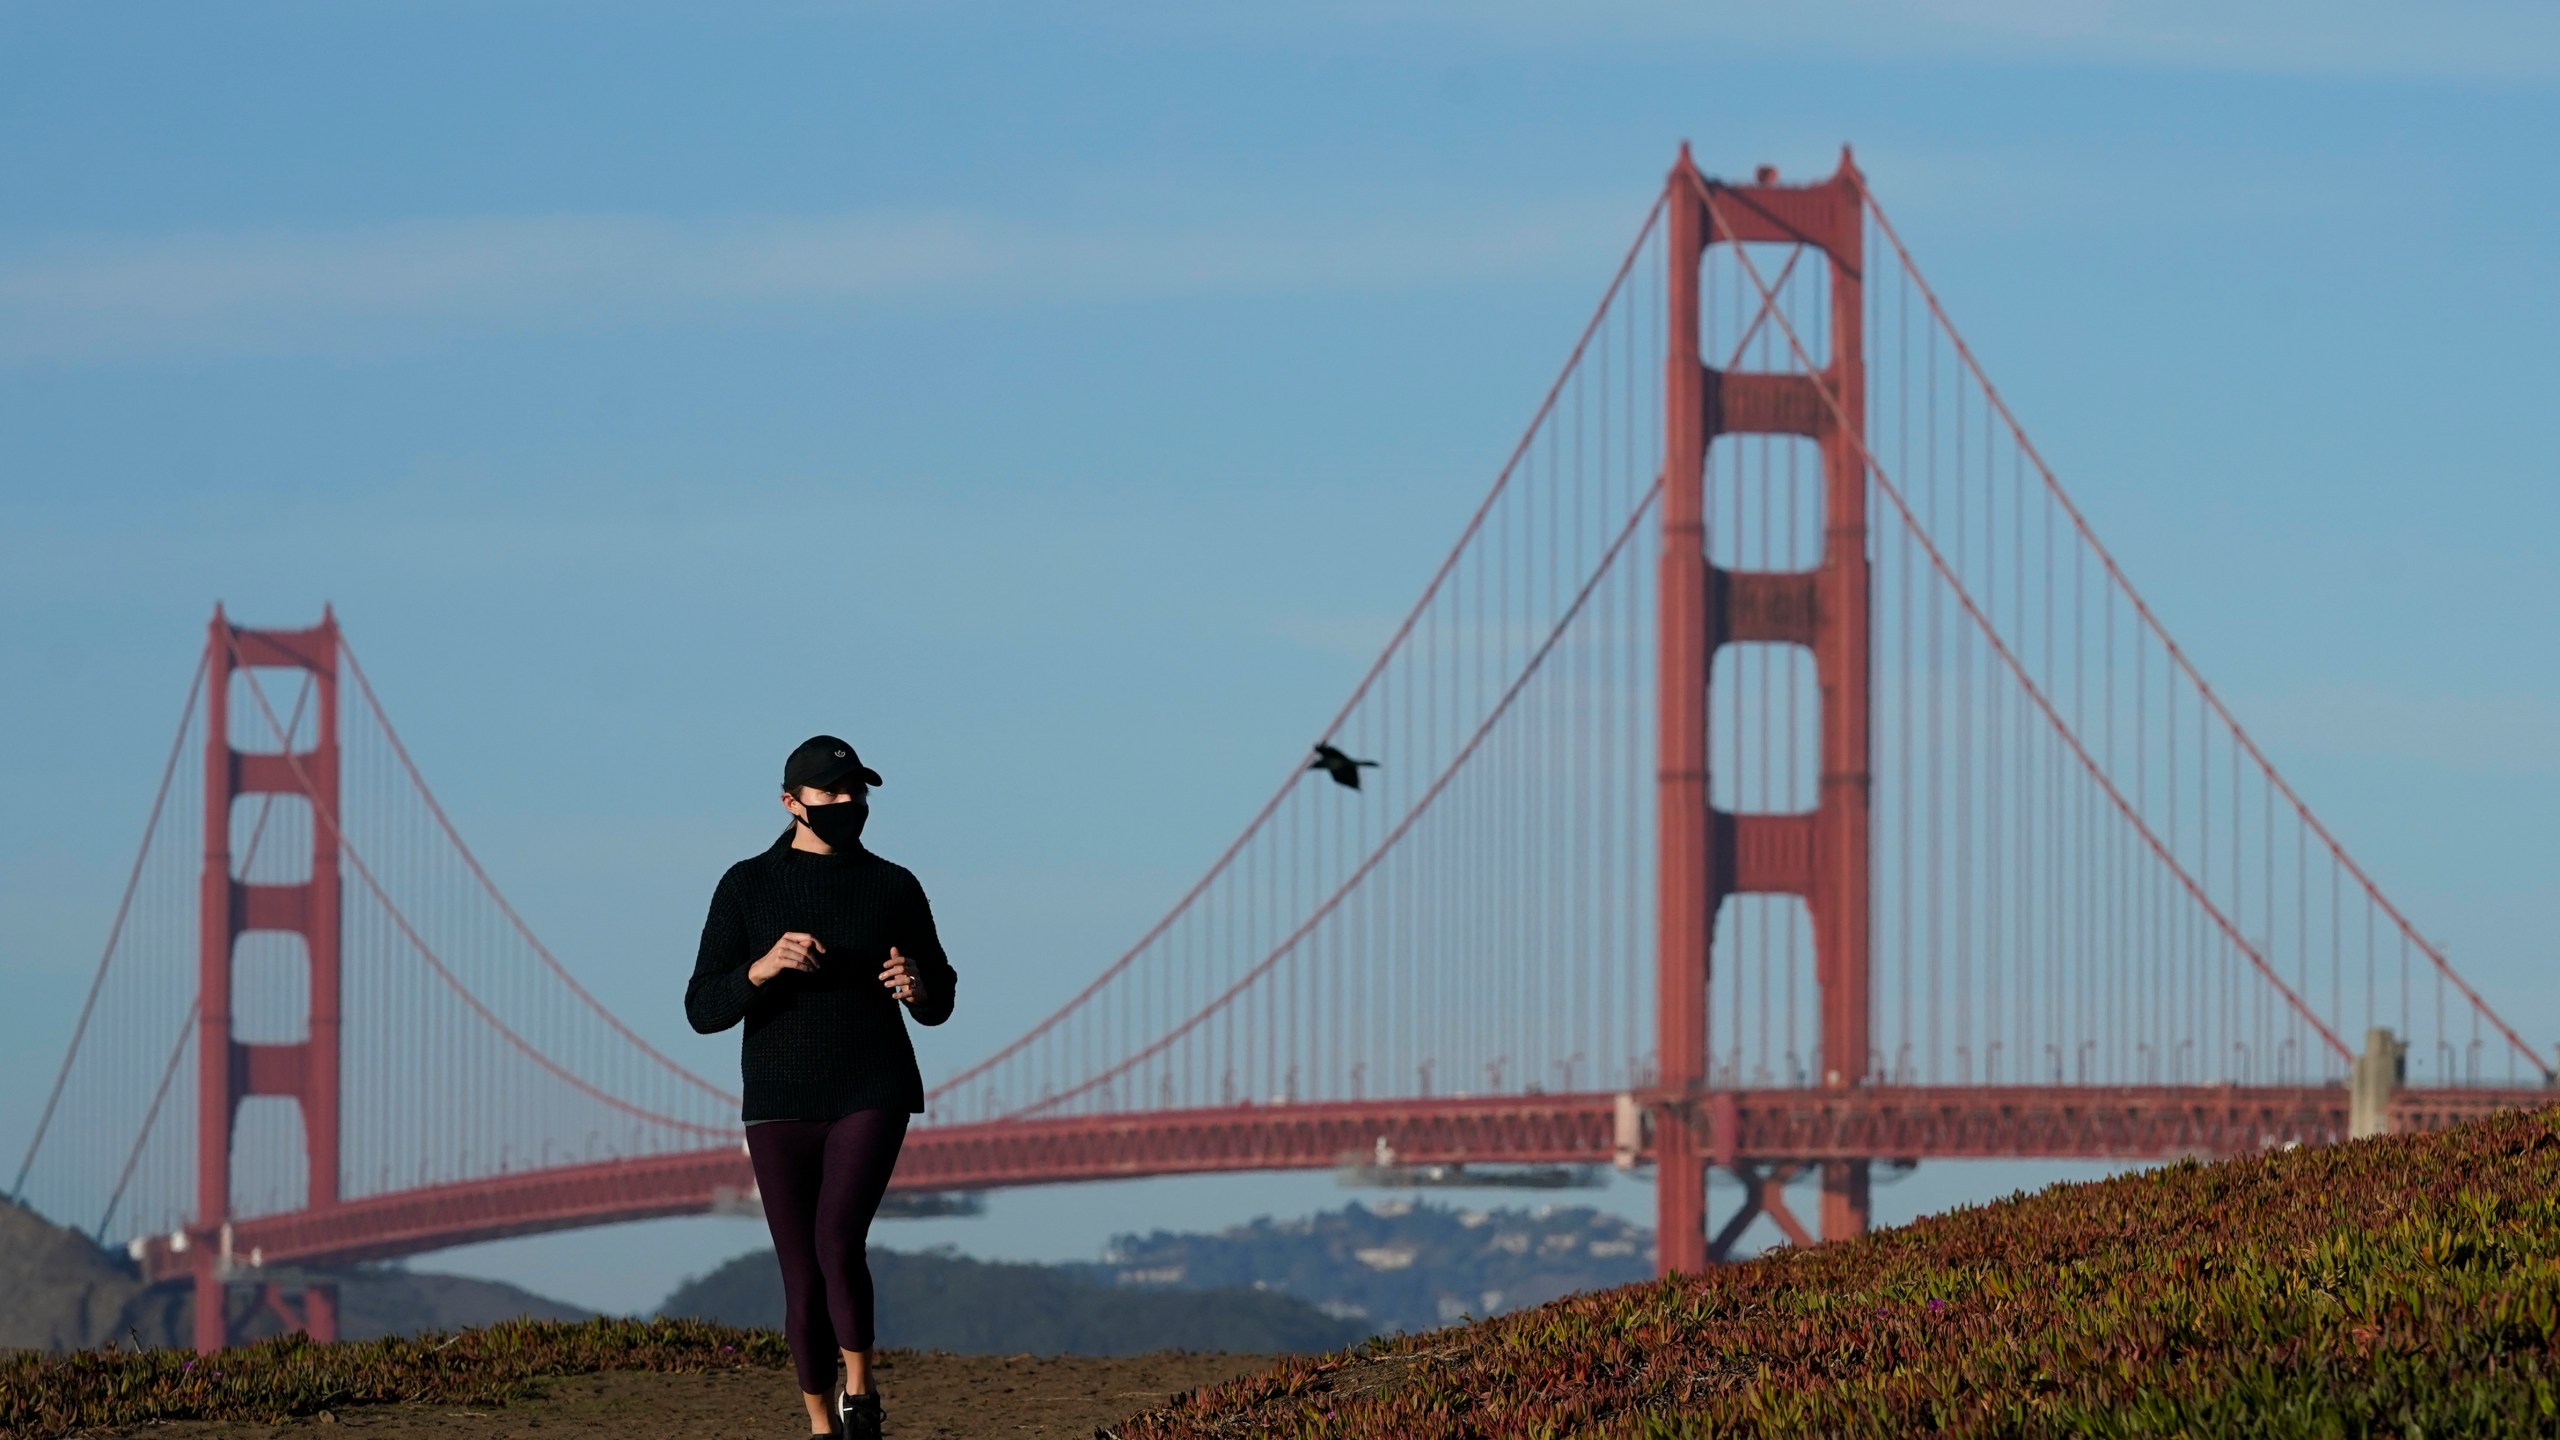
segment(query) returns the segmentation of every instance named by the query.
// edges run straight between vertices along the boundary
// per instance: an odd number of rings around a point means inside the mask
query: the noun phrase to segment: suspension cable
[[[1930,535],[1921,530],[1907,502],[1868,447],[1860,427],[1852,422],[1832,386],[1816,385],[1835,423],[1857,448],[1879,491],[1890,499],[1946,585],[2020,685],[2122,814],[2226,937],[2341,1058],[2352,1059],[2354,1055],[2335,1034],[2281,978],[2159,838],[2092,757],[1970,595]],[[1783,311],[1775,316],[1797,360],[1810,373],[1819,373],[1803,341]],[[1743,247],[1735,246],[1735,257],[1770,306],[1776,298]],[[1717,224],[1731,234],[1710,184],[1692,181]]]
[[[2235,740],[2358,884],[2468,1001],[2551,1084],[2560,1077],[2452,967],[2442,951],[2418,931],[2311,810],[2242,727],[2140,595],[2039,452],[1955,326],[1862,176],[1854,177],[1861,198],[1950,343],[2066,515],[2139,616]]]
[[[65,1054],[9,1192],[12,1203],[22,1203],[24,1185],[49,1128],[79,1052],[129,915],[166,801],[212,658],[209,650],[202,658],[189,684],[185,706],[146,821],[146,827]]]

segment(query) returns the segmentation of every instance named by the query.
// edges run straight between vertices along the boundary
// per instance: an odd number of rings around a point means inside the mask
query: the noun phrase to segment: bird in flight
[[[1306,768],[1310,770],[1322,770],[1339,784],[1357,791],[1360,787],[1359,769],[1367,767],[1375,767],[1379,762],[1364,759],[1356,760],[1329,743],[1319,743],[1315,748],[1314,755]]]

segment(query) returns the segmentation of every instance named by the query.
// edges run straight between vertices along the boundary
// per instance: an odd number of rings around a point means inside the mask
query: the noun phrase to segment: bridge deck
[[[1617,1158],[1617,1096],[1603,1093],[1225,1107],[968,1125],[920,1126],[911,1132],[893,1189],[960,1190],[1196,1173],[1324,1169],[1388,1149],[1398,1164],[1603,1164]],[[1662,1113],[1687,1115],[1702,1150],[1720,1163],[1846,1158],[2143,1160],[2228,1156],[2291,1144],[2328,1144],[2346,1138],[2349,1100],[2344,1087],[2025,1087],[1720,1090]],[[234,1268],[379,1260],[498,1238],[752,1205],[755,1186],[740,1143],[634,1160],[569,1165],[360,1198],[327,1208],[238,1220],[228,1247]],[[2537,1089],[2402,1090],[2393,1103],[2395,1130],[2435,1130],[2496,1109],[2551,1104],[2560,1094]],[[189,1257],[166,1236],[151,1238],[139,1258],[155,1280],[188,1274]],[[219,1233],[190,1235],[186,1245],[223,1245]],[[1633,1158],[1651,1161],[1649,1138]]]

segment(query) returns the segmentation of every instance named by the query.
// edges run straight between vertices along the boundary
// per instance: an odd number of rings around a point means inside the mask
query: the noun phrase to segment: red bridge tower
[[[1660,1100],[1656,1115],[1659,1256],[1664,1270],[1701,1270],[1775,1191],[1772,1177],[1742,1172],[1761,1188],[1715,1247],[1704,1233],[1706,1166],[1734,1163],[1733,1109],[1707,1093],[1707,1001],[1715,911],[1727,897],[1748,894],[1799,895],[1809,908],[1822,1017],[1818,1085],[1838,1091],[1870,1083],[1871,564],[1867,552],[1867,488],[1859,433],[1865,411],[1861,180],[1846,153],[1833,177],[1813,185],[1781,186],[1765,168],[1751,186],[1705,180],[1684,149],[1669,179],[1667,416],[1660,572],[1657,813]],[[1743,642],[1799,644],[1813,653],[1820,695],[1820,775],[1816,808],[1803,814],[1737,814],[1714,810],[1709,800],[1708,691],[1715,649]],[[1829,261],[1829,362],[1819,373],[1718,371],[1701,360],[1699,282],[1707,247],[1720,243],[1807,246]],[[1741,572],[1710,565],[1705,550],[1703,477],[1709,447],[1719,435],[1795,435],[1816,441],[1822,454],[1824,541],[1818,568],[1800,572]],[[1864,1233],[1870,1213],[1868,1160],[1823,1161],[1820,1235],[1827,1240]]]
[[[204,1354],[222,1348],[230,1336],[226,1297],[236,1271],[256,1256],[235,1256],[230,1240],[233,1140],[240,1101],[258,1095],[291,1096],[300,1108],[306,1157],[306,1210],[323,1211],[339,1201],[341,964],[340,951],[338,631],[332,614],[305,631],[255,630],[233,626],[218,607],[210,626],[207,682],[208,713],[199,971],[196,1224],[191,1232],[194,1347]],[[253,932],[281,932],[301,936],[308,965],[308,1018],[303,1039],[289,1043],[246,1043],[237,1038],[234,1022],[234,953],[239,938]],[[311,749],[243,750],[232,744],[231,681],[236,670],[281,666],[308,672],[316,693],[319,726]],[[254,883],[237,872],[231,846],[234,802],[248,796],[296,796],[309,804],[311,852],[307,877],[297,883]],[[304,1285],[297,1315],[282,1284],[261,1280],[260,1303],[320,1341],[336,1339],[336,1288],[318,1281]],[[247,718],[247,734],[274,735],[275,718],[263,712]]]

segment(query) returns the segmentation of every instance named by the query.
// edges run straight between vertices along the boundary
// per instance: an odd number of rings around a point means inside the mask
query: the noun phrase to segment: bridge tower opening
[[[1820,1009],[1818,1088],[1845,1091],[1870,1084],[1872,570],[1867,541],[1867,479],[1861,434],[1865,405],[1862,182],[1845,150],[1836,173],[1819,183],[1782,186],[1766,168],[1748,185],[1706,179],[1684,147],[1668,181],[1666,403],[1658,608],[1657,784],[1659,1101],[1656,1122],[1658,1261],[1663,1272],[1700,1270],[1739,1237],[1737,1223],[1711,1244],[1705,1230],[1707,1169],[1732,1168],[1748,1189],[1742,1222],[1764,1209],[1793,1231],[1768,1175],[1736,1166],[1735,1108],[1708,1095],[1708,1000],[1716,911],[1731,897],[1760,894],[1800,897],[1809,911]],[[1798,645],[1812,653],[1819,699],[1818,798],[1807,813],[1732,813],[1711,804],[1708,690],[1718,648],[1747,642]],[[1701,354],[1700,277],[1710,246],[1794,246],[1828,266],[1828,356],[1819,371],[1718,369]],[[1818,564],[1801,572],[1722,568],[1708,558],[1704,488],[1708,457],[1717,441],[1755,435],[1809,439],[1820,449],[1823,529]],[[1833,1240],[1865,1233],[1870,1217],[1869,1160],[1822,1160],[1819,1236]]]
[[[208,638],[203,871],[200,891],[195,1223],[193,1227],[193,1343],[199,1353],[218,1351],[231,1339],[230,1297],[241,1279],[255,1279],[255,1303],[319,1341],[337,1339],[337,1291],[326,1281],[265,1276],[254,1256],[236,1256],[231,1245],[234,1144],[241,1103],[254,1096],[288,1097],[299,1107],[306,1166],[305,1213],[324,1212],[340,1200],[341,972],[339,633],[332,612],[308,630],[269,630],[238,627],[217,607]],[[241,937],[262,931],[299,936],[308,965],[308,1022],[299,1041],[271,1043],[240,1039],[234,1011],[234,961]],[[261,884],[242,872],[232,846],[234,805],[245,797],[296,797],[309,805],[311,855],[304,879]],[[262,692],[236,733],[274,740],[274,748],[234,745],[233,675],[261,667],[304,671],[316,702],[317,725],[304,749],[297,729],[266,709]]]

